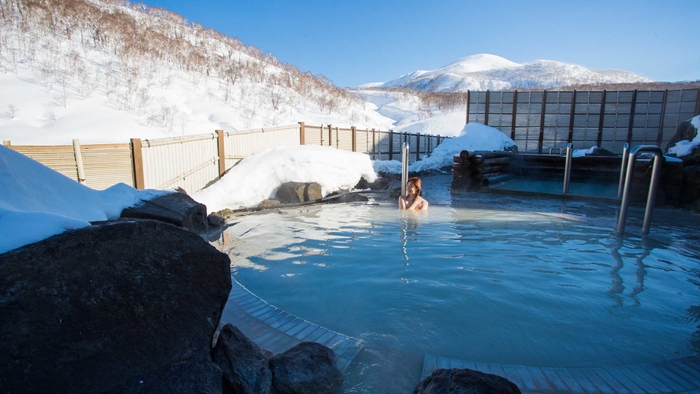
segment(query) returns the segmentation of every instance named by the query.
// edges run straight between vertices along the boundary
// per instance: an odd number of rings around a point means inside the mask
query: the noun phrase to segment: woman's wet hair
[[[418,191],[417,195],[420,196],[422,192],[422,185],[421,187],[422,182],[420,178],[418,177],[412,177],[407,180],[407,186],[409,183],[413,183],[415,185],[418,190]]]

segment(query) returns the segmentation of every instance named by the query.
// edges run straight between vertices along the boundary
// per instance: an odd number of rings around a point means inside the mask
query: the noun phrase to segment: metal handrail
[[[642,234],[645,235],[649,233],[653,208],[655,201],[657,188],[661,170],[659,163],[663,160],[663,152],[659,147],[651,145],[641,145],[633,148],[630,152],[628,162],[624,189],[620,211],[620,215],[617,228],[617,234],[623,234],[630,200],[630,192],[637,154],[641,152],[650,152],[654,154],[654,160],[644,219],[642,230]]]
[[[572,151],[573,151],[572,147],[572,143],[568,143],[566,149],[566,156],[565,169],[563,189],[563,193],[564,195],[568,194],[571,175],[571,169]]]
[[[623,146],[623,150],[621,164],[621,168],[620,173],[618,190],[617,199],[620,200],[622,196],[622,192],[624,187],[625,172],[627,167],[629,150],[629,144],[625,143]]]
[[[401,183],[401,195],[406,197],[406,183],[408,179],[408,175],[409,157],[410,147],[408,142],[404,142],[402,145],[402,159],[401,164],[402,162]]]
[[[558,153],[557,154],[561,156],[561,152],[563,151],[563,148],[555,146],[554,146],[549,149],[549,154],[551,155],[553,154],[553,150],[558,149]]]

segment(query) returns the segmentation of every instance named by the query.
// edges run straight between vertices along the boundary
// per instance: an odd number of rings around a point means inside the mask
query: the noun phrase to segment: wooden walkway
[[[700,393],[700,355],[653,363],[629,366],[598,368],[559,368],[483,363],[425,355],[421,380],[428,377],[435,369],[466,368],[504,377],[517,385],[523,393],[603,393],[607,394],[624,393]]]
[[[362,341],[319,326],[290,314],[269,304],[253,294],[232,277],[232,289],[221,319],[222,323],[230,323],[237,327],[261,348],[270,350],[277,355],[302,342],[313,341],[324,345],[335,351],[337,358],[337,365],[340,370],[345,371],[362,347]]]

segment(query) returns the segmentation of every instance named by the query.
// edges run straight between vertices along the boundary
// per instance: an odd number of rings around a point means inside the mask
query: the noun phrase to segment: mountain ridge
[[[547,89],[572,85],[618,83],[646,83],[655,81],[642,75],[622,70],[603,70],[591,68],[576,64],[550,60],[537,60],[520,64],[496,55],[488,54],[475,54],[460,59],[445,66],[432,70],[419,70],[405,74],[382,84],[373,83],[374,87],[388,88],[392,87],[405,88],[430,92],[465,92],[469,90]]]

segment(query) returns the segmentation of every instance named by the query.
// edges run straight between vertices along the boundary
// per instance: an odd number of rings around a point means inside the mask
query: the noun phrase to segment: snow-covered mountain
[[[512,89],[553,88],[577,84],[652,82],[652,80],[641,75],[619,70],[597,70],[574,64],[548,60],[540,60],[519,64],[499,56],[488,54],[476,54],[464,58],[440,68],[430,71],[420,70],[406,74],[380,85],[374,83],[371,87],[393,87],[410,88],[421,91],[440,92],[465,92],[469,90],[499,90]]]

